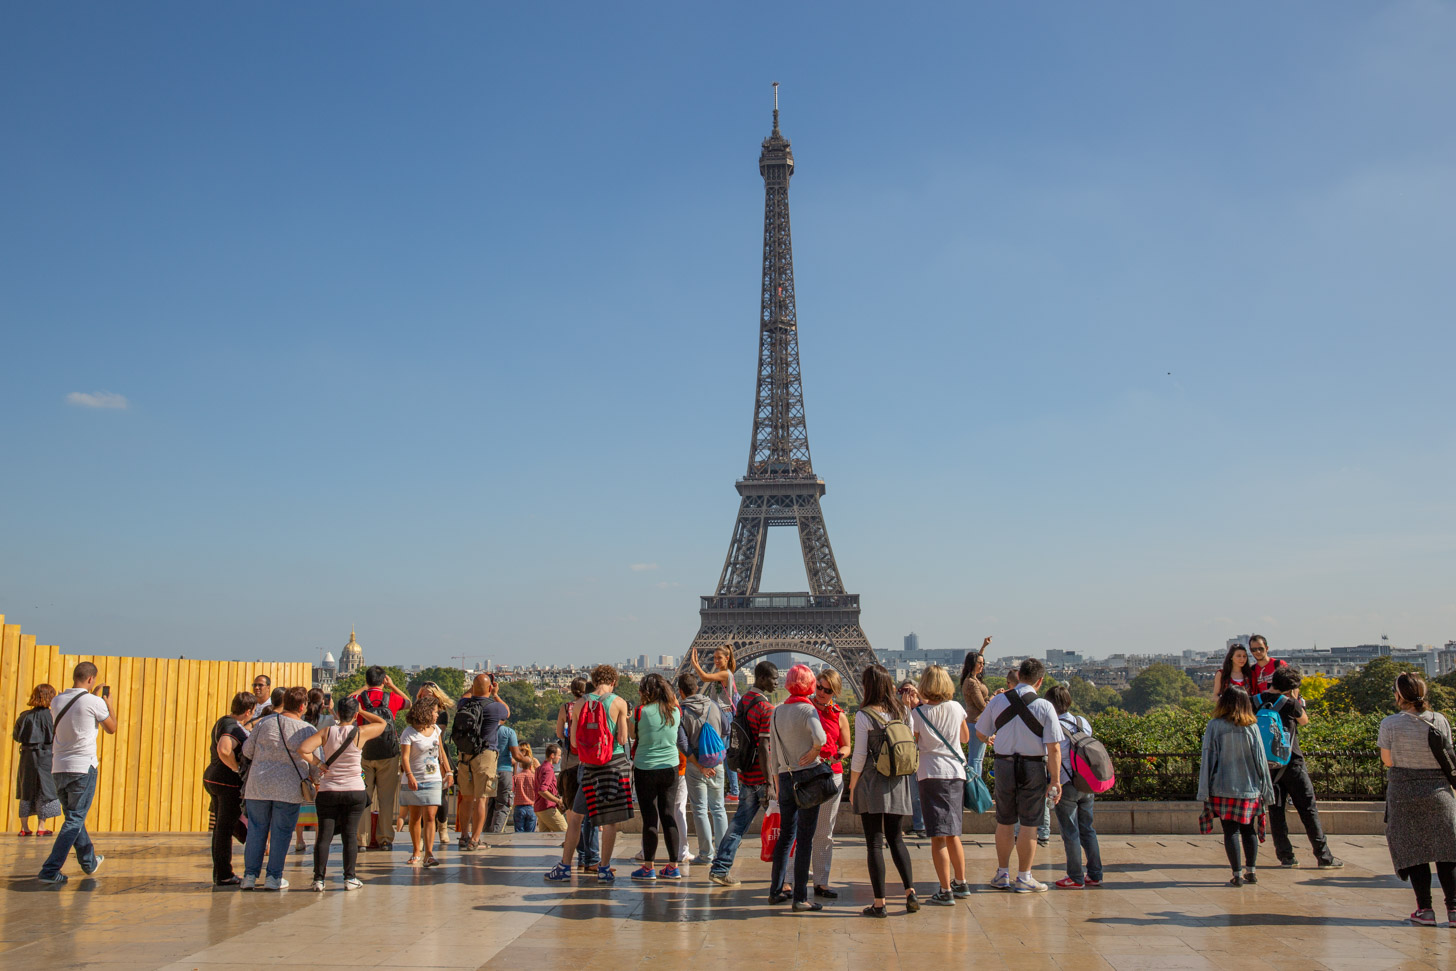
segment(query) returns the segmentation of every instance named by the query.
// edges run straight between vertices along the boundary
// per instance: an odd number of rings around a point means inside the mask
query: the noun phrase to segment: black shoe
[[[1049,844],[1049,839],[1040,839],[1040,837],[1037,841],[1037,845],[1042,848],[1046,848]]]
[[[907,893],[905,903],[907,913],[916,913],[921,909],[921,905],[915,892],[912,890]]]
[[[837,899],[840,895],[835,891],[825,887],[821,887],[816,885],[814,889],[814,896],[827,899]]]
[[[1297,868],[1299,864],[1296,858],[1291,857],[1286,859],[1281,859],[1278,861],[1281,867],[1288,868]]]
[[[240,885],[242,881],[240,877],[235,875],[229,878],[215,882],[214,886],[223,887],[235,886]]]
[[[972,891],[968,883],[962,881],[952,880],[951,889],[953,896],[957,898],[963,898],[971,896]]]
[[[1246,872],[1243,878],[1245,884],[1257,884],[1257,877],[1254,871],[1251,870]]]
[[[923,830],[912,831],[914,836],[919,839],[927,839],[927,831]]]
[[[943,906],[955,906],[955,899],[951,891],[943,889],[939,890],[929,898],[930,903]]]
[[[1236,873],[1229,882],[1228,886],[1239,887],[1244,886],[1244,880],[1242,876]]]
[[[792,908],[793,912],[820,911],[824,910],[823,905],[815,901],[810,900],[806,901],[793,901]]]
[[[887,918],[887,913],[886,908],[882,906],[876,906],[872,905],[864,908],[861,912],[863,916],[875,918]]]
[[[1331,858],[1328,862],[1322,861],[1318,863],[1318,869],[1336,869],[1345,867],[1344,861],[1337,858]]]
[[[790,900],[792,895],[779,892],[770,892],[768,900],[769,899],[770,904],[780,904]]]

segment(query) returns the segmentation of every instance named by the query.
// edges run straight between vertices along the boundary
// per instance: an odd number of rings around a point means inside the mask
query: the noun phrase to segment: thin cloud
[[[657,588],[662,589],[667,589],[676,588],[682,585],[678,582],[670,581],[661,581],[656,584]]]
[[[653,562],[649,563],[634,563],[629,568],[634,572],[642,572],[655,571],[659,569],[659,564]]]
[[[108,391],[84,392],[77,391],[66,394],[66,401],[70,404],[86,408],[124,410],[130,406],[126,396]]]

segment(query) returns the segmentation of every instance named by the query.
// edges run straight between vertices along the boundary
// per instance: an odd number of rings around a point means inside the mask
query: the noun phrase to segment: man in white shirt
[[[1035,850],[1035,831],[1041,822],[1047,799],[1055,803],[1060,795],[1059,773],[1049,775],[1047,767],[1060,764],[1063,736],[1054,707],[1047,700],[1036,697],[1046,673],[1043,662],[1029,657],[1018,666],[1016,686],[992,698],[975,724],[977,735],[983,742],[995,744],[995,804],[998,870],[991,884],[995,888],[1021,892],[1046,892],[1047,885],[1036,880],[1031,872]],[[1008,869],[1013,844],[1017,851],[1019,870],[1016,880],[1011,880]],[[1019,839],[1012,834],[1018,821],[1022,827]]]
[[[95,850],[85,826],[85,820],[95,794],[99,763],[97,752],[98,727],[104,728],[108,734],[116,733],[117,721],[112,705],[109,686],[102,686],[102,697],[92,693],[98,672],[94,663],[82,661],[73,670],[73,688],[54,698],[51,708],[56,712],[51,772],[64,814],[64,821],[58,832],[52,849],[39,874],[41,882],[63,884],[69,879],[60,872],[69,851],[74,847],[77,859],[84,873],[92,875],[104,860]]]

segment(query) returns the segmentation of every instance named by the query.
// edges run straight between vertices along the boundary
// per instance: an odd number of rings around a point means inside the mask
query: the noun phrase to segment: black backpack
[[[1418,715],[1421,720],[1426,723],[1428,734],[1428,745],[1449,785],[1456,789],[1456,752],[1450,739],[1438,729],[1434,719]]]
[[[369,690],[358,697],[362,709],[380,717],[385,721],[384,731],[377,737],[364,743],[361,757],[366,760],[384,760],[398,757],[401,751],[394,723],[394,715],[390,707],[391,693],[386,690],[382,690],[380,706],[368,704]]]
[[[756,691],[750,691],[741,698],[732,718],[724,763],[730,770],[740,774],[750,771],[757,766],[759,759],[759,747],[758,740],[748,723],[747,712],[752,704],[757,704],[757,697],[763,697]]]
[[[478,755],[484,747],[484,729],[483,704],[464,701],[459,707],[455,716],[450,737],[461,757],[469,760]]]

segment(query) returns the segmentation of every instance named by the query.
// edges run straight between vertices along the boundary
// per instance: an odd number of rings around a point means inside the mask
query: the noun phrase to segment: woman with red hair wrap
[[[780,903],[791,898],[785,889],[789,850],[796,842],[792,891],[793,910],[798,911],[822,910],[822,905],[809,899],[808,884],[819,807],[798,808],[794,800],[794,773],[816,765],[821,759],[821,749],[827,737],[812,698],[816,685],[815,674],[806,666],[798,663],[787,672],[786,685],[790,698],[773,710],[770,733],[774,770],[769,776],[771,797],[778,800],[782,817],[780,836],[774,852],[769,897],[771,903]]]

